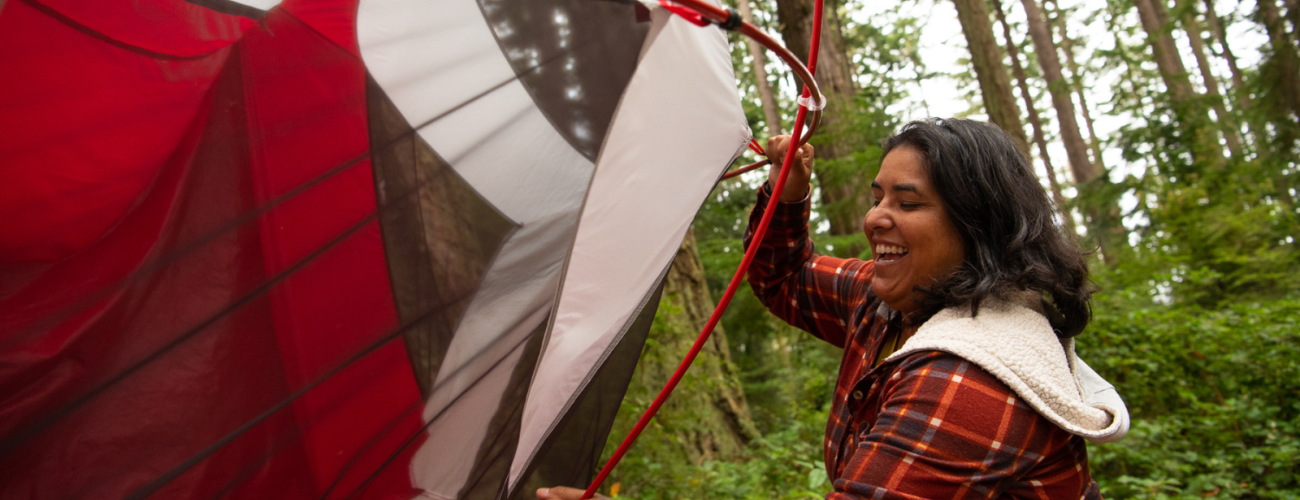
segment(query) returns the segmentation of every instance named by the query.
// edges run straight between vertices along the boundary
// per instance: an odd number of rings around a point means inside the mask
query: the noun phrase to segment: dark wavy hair
[[[1042,296],[1045,312],[1058,337],[1069,338],[1081,333],[1091,319],[1090,301],[1093,288],[1083,251],[1053,221],[1054,208],[1028,161],[1008,134],[992,124],[970,120],[934,118],[907,123],[900,132],[884,142],[884,155],[898,147],[910,147],[922,155],[925,169],[949,217],[965,244],[965,260],[954,274],[927,287],[916,287],[919,310],[910,321],[919,325],[946,307],[968,305],[976,316],[981,302],[991,297],[1005,300],[1031,290]]]

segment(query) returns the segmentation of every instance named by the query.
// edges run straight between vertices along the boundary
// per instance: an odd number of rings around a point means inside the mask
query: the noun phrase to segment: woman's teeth
[[[908,253],[908,249],[903,247],[894,246],[888,245],[878,245],[874,253],[879,256],[879,255],[890,254],[895,254],[904,255]]]

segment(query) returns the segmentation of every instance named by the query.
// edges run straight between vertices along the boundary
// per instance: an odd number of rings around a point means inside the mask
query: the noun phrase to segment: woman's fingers
[[[577,489],[569,487],[558,486],[550,488],[542,488],[537,490],[536,495],[540,500],[580,500],[585,490]],[[592,498],[603,499],[608,498],[598,494]]]
[[[800,163],[805,170],[811,170],[814,153],[814,147],[810,144],[803,144],[797,152],[800,162]]]
[[[781,165],[783,162],[790,143],[791,136],[785,135],[768,138],[765,150],[768,158],[773,165]],[[797,166],[801,165],[804,167],[811,168],[814,155],[814,147],[810,144],[804,144],[797,150],[796,155],[802,161],[794,163]]]
[[[805,144],[796,151],[797,161],[792,161],[790,174],[782,191],[779,195],[780,200],[786,202],[795,202],[803,199],[808,192],[814,155],[813,145]],[[790,142],[790,136],[778,136],[769,139],[766,151],[772,166],[769,170],[769,183],[775,187],[783,163],[785,154]]]
[[[783,135],[768,138],[765,151],[769,160],[775,164],[779,164],[779,158],[783,158],[790,136]]]

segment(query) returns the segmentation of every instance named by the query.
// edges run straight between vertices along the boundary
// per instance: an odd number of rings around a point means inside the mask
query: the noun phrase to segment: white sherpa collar
[[[1097,443],[1116,442],[1127,433],[1129,426],[1128,412],[1117,391],[1076,355],[1073,340],[1059,340],[1047,320],[1038,310],[1019,303],[986,299],[975,318],[971,318],[969,306],[948,308],[933,316],[896,352],[885,361],[892,361],[920,351],[941,351],[951,353],[978,365],[1006,384],[1043,416],[1067,431]]]

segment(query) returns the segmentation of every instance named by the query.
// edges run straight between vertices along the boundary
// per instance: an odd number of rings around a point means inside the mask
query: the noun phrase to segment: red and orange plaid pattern
[[[808,235],[809,201],[781,204],[747,274],[756,294],[777,317],[845,350],[827,425],[824,457],[835,488],[828,499],[965,499],[969,498],[1100,499],[1100,494],[1088,471],[1085,441],[1050,423],[988,372],[954,355],[935,351],[918,353],[872,368],[890,323],[882,314],[887,311],[870,290],[873,262],[816,255]],[[746,246],[770,197],[768,186],[761,188],[745,239]]]

